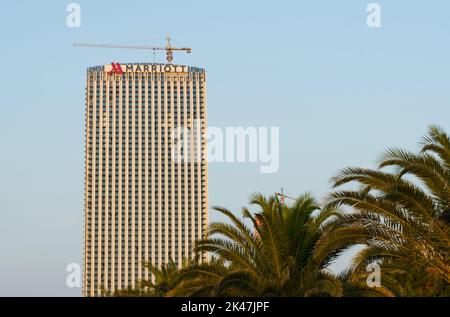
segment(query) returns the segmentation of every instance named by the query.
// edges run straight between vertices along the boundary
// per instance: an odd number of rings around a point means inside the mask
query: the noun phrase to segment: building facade
[[[189,66],[166,64],[113,64],[91,67],[87,71],[85,132],[86,141],[85,146],[84,266],[83,296],[99,296],[102,289],[111,292],[117,290],[137,287],[140,280],[153,278],[143,264],[148,262],[158,267],[172,259],[179,267],[183,259],[191,257],[195,241],[204,237],[208,216],[207,168],[206,159],[206,74],[204,69]]]

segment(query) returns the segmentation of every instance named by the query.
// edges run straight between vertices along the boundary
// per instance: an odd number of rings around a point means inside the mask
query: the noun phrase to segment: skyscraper
[[[172,259],[180,266],[182,259],[191,256],[195,241],[203,237],[208,220],[207,172],[206,155],[206,74],[204,69],[189,66],[166,64],[113,64],[91,67],[87,70],[85,136],[85,182],[84,271],[83,296],[99,296],[101,288],[111,291],[136,287],[140,279],[151,279],[151,274],[142,264],[147,261],[158,267]]]

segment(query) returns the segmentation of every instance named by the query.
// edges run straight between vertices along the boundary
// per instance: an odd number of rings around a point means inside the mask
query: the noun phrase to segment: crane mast
[[[280,204],[283,205],[284,205],[285,201],[286,198],[291,200],[295,200],[295,198],[293,197],[288,196],[284,194],[284,192],[283,188],[281,188],[281,192],[276,192],[275,194],[280,197]]]

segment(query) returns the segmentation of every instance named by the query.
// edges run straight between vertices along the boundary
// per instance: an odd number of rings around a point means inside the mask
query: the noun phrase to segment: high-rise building
[[[151,279],[151,273],[142,265],[147,261],[158,267],[172,259],[179,267],[184,258],[190,257],[196,240],[203,238],[208,220],[207,170],[206,157],[206,74],[204,69],[189,66],[166,64],[112,64],[87,68],[85,134],[85,184],[84,273],[83,296],[98,296],[102,289],[112,292],[117,290],[137,287],[139,280]]]

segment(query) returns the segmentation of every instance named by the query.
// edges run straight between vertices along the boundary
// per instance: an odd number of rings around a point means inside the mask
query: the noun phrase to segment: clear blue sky
[[[329,180],[339,169],[349,165],[372,165],[386,147],[399,146],[414,150],[428,123],[437,123],[450,131],[450,41],[450,2],[446,0],[416,1],[409,0],[377,1],[382,6],[382,28],[373,30],[366,26],[366,6],[370,1],[352,0],[268,1],[91,1],[78,1],[81,6],[81,28],[67,28],[66,23],[66,5],[71,1],[10,1],[2,3],[0,14],[1,53],[0,156],[1,175],[0,268],[0,295],[51,295],[78,296],[82,290],[66,288],[66,265],[71,262],[82,263],[84,100],[85,71],[87,67],[112,62],[153,62],[153,54],[142,51],[73,48],[73,42],[103,42],[137,44],[164,44],[164,37],[169,33],[180,44],[193,47],[192,55],[179,54],[174,57],[176,63],[205,67],[208,72],[209,124],[213,126],[279,126],[281,141],[280,168],[277,174],[260,174],[257,164],[215,164],[210,166],[209,187],[211,205],[223,205],[239,212],[252,192],[272,193],[283,186],[290,196],[310,190],[319,199],[329,191]],[[154,61],[164,61],[160,54]]]

